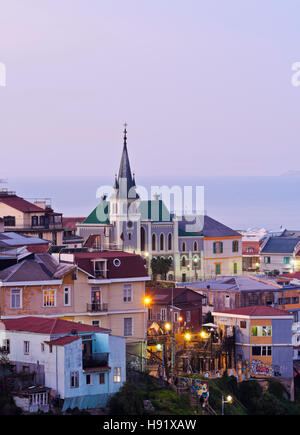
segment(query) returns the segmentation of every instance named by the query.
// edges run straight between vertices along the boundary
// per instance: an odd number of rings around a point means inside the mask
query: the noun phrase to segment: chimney
[[[0,233],[4,232],[4,219],[2,218],[0,218]]]
[[[39,207],[45,209],[46,209],[46,201],[35,201],[34,204]]]

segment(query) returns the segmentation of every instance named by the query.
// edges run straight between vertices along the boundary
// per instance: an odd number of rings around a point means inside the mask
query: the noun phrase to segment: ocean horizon
[[[253,227],[272,229],[277,229],[281,226],[290,229],[300,229],[299,217],[300,211],[299,193],[300,189],[300,176],[296,175],[292,176],[227,176],[153,177],[154,178],[140,176],[136,177],[137,184],[145,187],[148,191],[150,196],[150,186],[192,186],[193,190],[197,186],[204,186],[204,207],[208,215],[235,229],[241,230]],[[37,198],[50,198],[52,206],[55,211],[63,213],[65,217],[76,216],[87,217],[100,201],[96,196],[97,189],[101,186],[107,185],[112,186],[115,177],[103,176],[77,177],[32,178],[24,178],[10,177],[7,184],[0,184],[9,190],[16,191],[17,195],[29,200]]]

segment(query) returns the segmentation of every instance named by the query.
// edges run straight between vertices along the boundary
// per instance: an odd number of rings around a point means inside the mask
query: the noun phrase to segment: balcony
[[[90,303],[92,304],[87,304],[87,312],[107,312],[108,310],[108,304],[104,303]]]
[[[103,367],[107,367],[109,362],[109,353],[94,353],[90,355],[83,355],[82,364],[83,364],[83,368],[84,370],[89,369],[94,369]]]

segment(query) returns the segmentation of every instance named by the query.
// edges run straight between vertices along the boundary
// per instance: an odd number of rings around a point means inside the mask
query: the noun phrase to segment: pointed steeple
[[[132,176],[129,159],[128,155],[127,144],[127,125],[125,122],[124,127],[124,132],[123,130],[124,136],[123,149],[121,159],[120,166],[118,174],[118,178],[115,179],[115,183],[114,188],[119,189],[122,183],[126,180],[127,194],[127,199],[129,190],[133,187],[135,187],[135,181],[133,176]],[[130,198],[138,198],[138,197],[137,193],[135,197],[135,195],[130,195]]]

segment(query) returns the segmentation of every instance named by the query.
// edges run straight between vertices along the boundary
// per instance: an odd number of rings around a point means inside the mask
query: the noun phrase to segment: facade
[[[166,322],[171,323],[174,332],[177,332],[182,327],[187,328],[193,331],[197,331],[201,329],[202,323],[202,301],[203,297],[196,292],[187,288],[165,288],[156,287],[152,288],[146,288],[146,295],[151,301],[148,306],[148,320],[147,324],[148,328],[155,322],[164,330],[164,326]]]
[[[76,407],[80,409],[105,407],[108,399],[113,393],[117,392],[126,380],[126,369],[125,338],[111,335],[109,330],[101,328],[63,320],[40,317],[24,317],[16,319],[7,319],[0,321],[0,344],[6,348],[8,357],[16,372],[22,372],[35,373],[35,379],[37,384],[51,389],[57,398],[63,401],[62,410],[72,409]]]
[[[10,192],[3,188],[0,192],[0,216],[3,220],[5,233],[11,231],[25,235],[32,236],[50,241],[55,245],[61,245],[63,236],[62,213],[55,213],[48,202],[43,200],[32,203],[22,198],[17,196],[15,192]]]
[[[62,222],[64,230],[63,235],[63,245],[67,248],[71,249],[75,249],[82,248],[84,242],[83,238],[77,235],[76,232],[77,229],[76,224],[82,222],[86,219],[83,217],[62,217]]]
[[[279,290],[280,292],[283,287],[273,280],[249,275],[234,277],[232,277],[213,279],[207,279],[203,281],[195,283],[187,283],[188,287],[202,294],[205,298],[203,302],[203,312],[213,311],[228,309],[233,309],[247,307],[257,305],[273,305],[277,300],[276,295]],[[184,284],[178,284],[178,286],[182,286]]]
[[[242,379],[250,377],[261,379],[275,378],[284,383],[290,392],[291,400],[294,400],[293,364],[292,327],[293,317],[290,313],[270,307],[257,306],[249,307],[231,310],[213,312],[214,322],[225,331],[229,328],[234,328],[235,332],[236,368],[239,375]]]
[[[1,271],[0,276],[0,314],[2,319],[7,319],[25,316],[45,316],[51,318],[59,318],[103,327],[111,330],[114,335],[126,337],[126,341],[133,346],[141,347],[145,337],[145,321],[146,311],[144,303],[145,291],[145,283],[149,280],[143,259],[137,255],[119,252],[105,252],[79,253],[69,256],[69,262],[57,261],[51,254],[33,254],[28,258]],[[65,259],[67,255],[63,254],[60,259]]]
[[[260,248],[261,242],[259,241],[244,241],[243,239],[242,243],[243,271],[249,273],[258,273],[260,270]]]
[[[294,237],[281,236],[279,237],[269,237],[264,240],[260,250],[260,256],[261,272],[268,273],[276,271],[277,274],[289,273],[293,273],[300,270],[300,260],[299,256],[300,246],[300,238]]]
[[[149,273],[152,258],[162,257],[172,259],[172,266],[168,273],[167,279],[173,281],[190,281],[212,276],[223,276],[242,273],[242,256],[241,235],[237,232],[206,215],[193,217],[191,221],[187,217],[183,218],[177,216],[169,211],[162,199],[156,194],[152,200],[142,200],[138,195],[134,176],[131,172],[127,148],[127,132],[125,128],[124,135],[124,144],[118,176],[116,176],[110,197],[103,195],[100,203],[84,221],[77,225],[77,234],[86,239],[95,234],[99,235],[99,242],[102,249],[118,249],[143,255],[147,262]],[[193,229],[198,223],[197,229]]]

